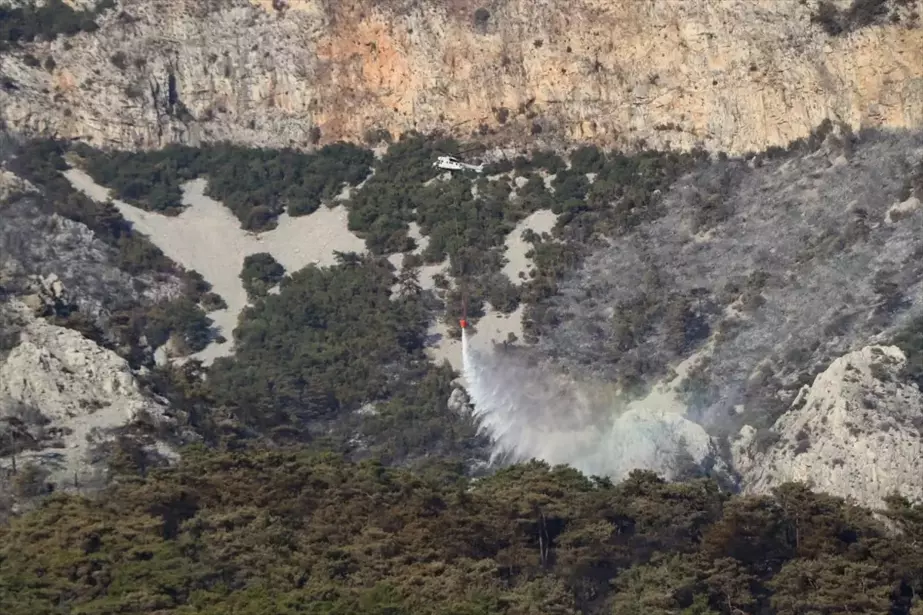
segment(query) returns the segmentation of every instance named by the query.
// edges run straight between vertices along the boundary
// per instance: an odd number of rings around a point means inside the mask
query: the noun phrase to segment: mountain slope
[[[170,142],[224,139],[257,145],[307,145],[318,140],[377,138],[374,132],[445,129],[462,135],[496,131],[503,143],[539,139],[631,144],[641,139],[652,145],[703,146],[732,153],[762,149],[803,137],[825,118],[846,122],[853,128],[923,126],[923,30],[913,15],[923,12],[923,0],[863,2],[886,10],[864,18],[845,11],[819,20],[818,3],[795,0],[699,0],[695,2],[614,0],[587,0],[559,5],[528,0],[505,0],[482,5],[470,0],[446,3],[297,0],[188,3],[180,0],[124,0],[99,18],[100,29],[50,43],[29,43],[3,57],[4,88],[0,88],[0,119],[13,129],[86,138],[101,146],[152,147]],[[849,21],[832,37],[829,20]]]

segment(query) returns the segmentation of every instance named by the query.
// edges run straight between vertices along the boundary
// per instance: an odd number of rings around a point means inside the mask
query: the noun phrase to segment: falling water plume
[[[474,348],[465,329],[462,333],[463,375],[480,430],[491,438],[493,445],[492,461],[540,459],[552,465],[568,464],[587,474],[620,478],[635,468],[654,470],[670,479],[682,463],[702,464],[714,451],[710,438],[701,427],[683,416],[683,410],[669,394],[658,391],[641,400],[626,402],[618,397],[614,387],[607,383],[577,379],[563,374],[543,364],[509,352],[484,352]]]

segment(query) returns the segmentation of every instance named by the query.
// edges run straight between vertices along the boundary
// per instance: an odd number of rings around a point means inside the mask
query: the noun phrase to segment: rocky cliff
[[[20,472],[30,464],[40,469],[57,489],[80,487],[96,482],[104,470],[104,456],[93,455],[114,438],[112,431],[142,420],[152,427],[170,422],[168,406],[144,396],[126,361],[113,352],[100,347],[74,330],[56,326],[34,315],[23,303],[15,302],[4,308],[17,325],[19,341],[0,362],[0,435],[5,436],[3,446],[14,441],[16,453],[1,446],[0,469],[11,470],[16,463]],[[169,447],[159,446],[161,453],[171,455]]]
[[[891,346],[868,346],[837,359],[808,386],[804,388],[789,410],[773,426],[773,440],[758,437],[753,427],[745,426],[733,447],[736,468],[741,473],[746,490],[761,493],[788,481],[805,481],[820,491],[852,499],[866,506],[881,507],[885,496],[897,492],[913,500],[923,498],[923,395],[915,384],[902,381],[901,372],[907,359],[898,348]]]
[[[570,3],[524,0],[428,2],[414,1],[232,0],[225,2],[123,0],[99,19],[100,30],[48,43],[32,43],[3,57],[0,119],[16,129],[92,139],[95,144],[139,147],[225,138],[250,144],[307,146],[319,140],[362,139],[369,130],[445,129],[463,135],[493,131],[507,143],[539,138],[553,142],[646,143],[687,147],[697,144],[734,152],[757,150],[804,136],[825,118],[840,120],[852,126],[914,127],[923,125],[923,33],[912,16],[923,12],[922,0],[897,3],[891,20],[833,37],[814,21],[817,2],[797,0],[650,0],[582,0]]]

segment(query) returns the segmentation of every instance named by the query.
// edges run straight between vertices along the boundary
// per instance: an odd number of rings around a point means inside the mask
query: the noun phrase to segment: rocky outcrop
[[[447,3],[298,0],[238,0],[194,3],[183,0],[121,0],[118,8],[103,15],[99,31],[49,43],[35,43],[2,59],[6,86],[0,90],[0,119],[15,129],[91,139],[95,144],[138,147],[219,139],[262,145],[309,145],[317,140],[360,139],[370,130],[445,129],[462,135],[495,130],[501,140],[594,141],[603,144],[636,143],[689,147],[697,144],[733,152],[756,150],[802,137],[827,117],[853,126],[917,127],[923,124],[923,29],[902,23],[865,28],[833,38],[810,19],[817,3],[798,0],[717,0],[677,1],[593,0],[559,3],[513,0],[484,4],[470,0]],[[923,13],[923,0],[901,3],[902,14]]]
[[[168,406],[144,395],[126,361],[111,351],[100,347],[73,330],[55,326],[35,316],[23,303],[13,302],[6,310],[14,312],[20,324],[19,342],[0,364],[0,436],[5,457],[0,457],[0,467],[10,470],[15,462],[22,468],[31,463],[48,472],[48,481],[60,488],[80,487],[97,481],[103,469],[99,459],[93,459],[94,450],[113,438],[112,430],[141,421],[151,426],[171,423]],[[27,448],[14,455],[5,446],[14,441],[16,449]],[[162,454],[170,454],[169,447],[158,445]]]
[[[34,275],[29,277],[29,287],[32,292],[21,297],[22,302],[27,306],[37,315],[49,315],[55,313],[56,307],[69,305],[73,300],[69,293],[57,275],[51,274],[45,277]]]
[[[0,287],[21,297],[39,312],[43,306],[52,307],[57,301],[73,302],[82,313],[92,318],[104,330],[111,312],[134,302],[153,302],[178,296],[181,290],[179,279],[173,275],[144,274],[133,277],[116,266],[118,255],[115,248],[103,242],[85,225],[46,211],[43,194],[30,194],[0,204]]]
[[[917,386],[902,380],[900,372],[906,362],[904,354],[895,346],[869,346],[838,358],[809,387],[805,386],[791,408],[773,426],[773,434],[759,434],[751,427],[745,427],[732,447],[736,468],[740,472],[746,492],[763,493],[787,481],[805,481],[819,491],[852,499],[866,506],[881,507],[883,498],[896,491],[912,499],[923,499],[923,396]]]
[[[30,183],[0,166],[0,203],[21,194],[33,193],[37,190]]]

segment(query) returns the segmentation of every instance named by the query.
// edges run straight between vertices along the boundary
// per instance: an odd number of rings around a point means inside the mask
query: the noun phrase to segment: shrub
[[[180,354],[186,354],[203,350],[211,340],[211,326],[213,322],[205,314],[203,310],[190,299],[184,297],[173,301],[166,302],[156,305],[143,315],[143,331],[151,347],[156,348],[163,345],[172,337],[178,342]]]
[[[571,171],[577,173],[597,173],[604,168],[606,161],[604,154],[594,145],[578,147],[571,155],[570,159],[571,163]]]
[[[125,53],[121,51],[118,51],[110,57],[110,62],[120,70],[125,70],[128,65],[128,61],[127,57]]]
[[[899,15],[894,11],[889,20],[889,14],[892,4],[901,5],[907,5],[906,0],[897,0],[893,2],[889,0],[853,0],[850,6],[844,10],[839,10],[831,0],[821,0],[817,6],[816,12],[811,15],[811,22],[817,24],[830,36],[836,36],[848,33],[868,26],[899,21]]]
[[[391,143],[393,139],[391,133],[386,129],[381,128],[377,129],[367,129],[364,134],[363,137],[364,142],[369,145],[375,145],[381,143]]]
[[[762,454],[765,453],[780,440],[781,436],[776,432],[768,428],[764,428],[757,430],[754,439],[756,451]]]
[[[316,126],[312,126],[309,130],[308,136],[309,142],[313,145],[318,144],[321,139],[322,133],[320,127]]]
[[[46,469],[30,462],[24,466],[15,476],[13,483],[13,488],[14,492],[18,497],[27,498],[36,497],[51,492],[55,487],[47,482],[50,472]]]
[[[284,267],[280,264],[268,253],[258,253],[249,255],[245,258],[240,277],[246,291],[251,298],[265,296],[268,290],[280,282],[285,274]]]
[[[830,36],[836,36],[842,33],[844,29],[840,21],[840,12],[830,0],[821,0],[818,5],[817,10],[811,17],[811,23],[817,23]]]
[[[222,297],[216,293],[212,292],[206,292],[201,299],[203,309],[207,312],[218,311],[216,310],[227,309],[228,305]]]
[[[483,7],[479,7],[474,13],[474,24],[482,28],[486,26],[491,16],[489,11]]]

